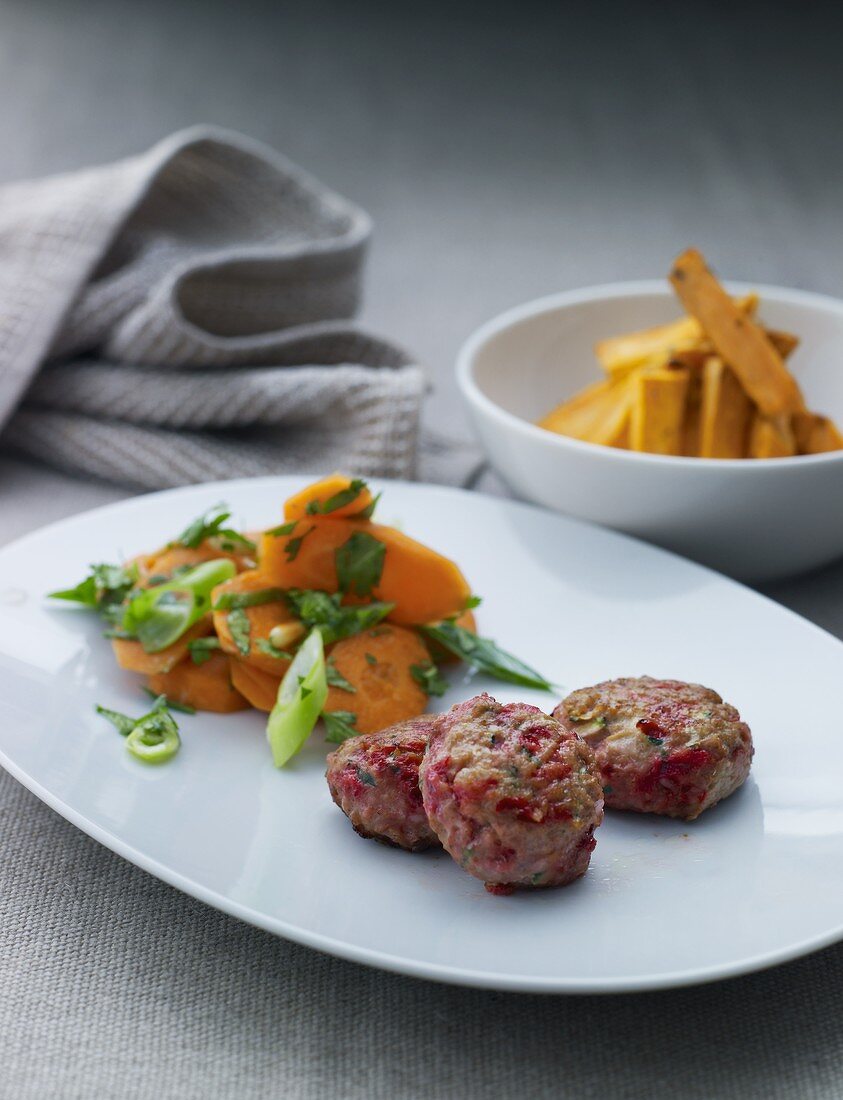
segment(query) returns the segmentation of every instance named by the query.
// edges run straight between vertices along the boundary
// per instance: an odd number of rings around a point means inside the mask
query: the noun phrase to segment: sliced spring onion
[[[321,632],[316,627],[310,633],[297,652],[279,687],[277,700],[267,722],[267,736],[276,766],[281,767],[300,751],[318,721],[328,693],[324,649]]]
[[[124,614],[122,628],[135,634],[147,653],[159,652],[172,644],[210,609],[212,589],[234,576],[236,571],[234,563],[228,559],[215,559],[198,565],[169,582],[143,590],[130,601]]]
[[[177,753],[181,745],[177,724],[169,712],[160,708],[152,712],[137,723],[125,742],[127,749],[136,759],[149,764],[158,764],[166,762]]]

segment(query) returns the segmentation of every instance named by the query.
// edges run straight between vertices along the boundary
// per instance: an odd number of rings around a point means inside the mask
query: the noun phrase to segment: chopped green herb
[[[138,579],[138,571],[136,565],[122,566],[102,563],[92,565],[90,574],[74,588],[55,591],[48,594],[49,598],[75,602],[96,611],[109,621],[116,624],[122,614],[121,605],[133,589]]]
[[[359,765],[355,765],[356,773],[361,782],[368,786],[376,787],[377,781],[371,773],[362,769]]]
[[[367,506],[359,511],[348,516],[349,519],[356,520],[369,520],[371,519],[380,500],[382,494],[378,493]]]
[[[369,595],[378,584],[382,574],[386,550],[385,544],[365,531],[356,531],[347,541],[335,551],[335,559],[338,583],[342,592],[365,596]]]
[[[159,709],[165,707],[170,710],[187,714],[192,715],[196,713],[196,708],[186,704],[171,700],[167,696],[158,694],[148,687],[145,686],[141,689],[155,701],[156,705],[160,704]]]
[[[250,653],[250,640],[251,624],[248,616],[243,608],[235,608],[228,612],[227,619],[228,627],[237,648],[240,653],[245,656]]]
[[[499,647],[490,639],[481,638],[449,621],[420,627],[424,634],[470,665],[497,679],[521,686],[547,691],[553,691],[553,685],[539,673]]]
[[[271,641],[266,639],[261,638],[256,640],[255,644],[257,649],[262,653],[273,658],[281,660],[292,660],[292,654],[273,645]]]
[[[252,551],[256,549],[255,543],[236,530],[221,526],[232,516],[224,504],[218,504],[196,519],[172,542],[169,546],[182,546],[194,549],[199,547],[203,541],[213,538],[224,539],[234,546]]]
[[[323,501],[315,500],[309,501],[305,510],[307,515],[327,515],[351,503],[358,498],[367,487],[367,483],[361,479],[352,479],[347,488],[340,491]]]
[[[283,537],[292,534],[296,527],[298,521],[291,521],[271,529],[267,530],[266,534],[275,537]]]
[[[122,713],[97,705],[95,709],[97,713],[107,719],[117,730],[121,735],[126,736],[133,730],[139,719],[132,718]]]
[[[440,674],[436,666],[431,660],[422,664],[414,664],[410,666],[411,675],[416,682],[429,696],[441,696],[447,691],[449,684]]]
[[[356,606],[342,606],[340,594],[330,594],[316,590],[289,589],[286,593],[286,601],[293,614],[308,627],[319,627],[326,644],[360,633],[375,626],[385,618],[393,608],[395,604],[376,601]]]
[[[215,651],[220,649],[220,642],[218,638],[213,636],[195,639],[188,642],[188,648],[193,664],[200,665],[209,660]]]
[[[190,568],[186,573],[164,584],[142,590],[130,600],[123,613],[121,625],[124,630],[135,634],[146,652],[158,652],[172,644],[211,609],[210,592],[219,584],[231,578],[236,572],[234,564],[230,559],[215,559]]]
[[[475,595],[470,595],[466,600],[464,606],[464,610],[471,610],[476,608],[482,604],[482,597]]]
[[[648,735],[646,735],[648,741],[652,744],[656,746],[662,746],[664,738]]]
[[[301,535],[291,539],[286,543],[284,548],[288,562],[294,561],[300,551],[303,540],[317,528],[314,525]]]
[[[247,592],[228,592],[222,593],[213,606],[213,610],[222,610],[241,609],[263,605],[274,602],[280,602],[284,596],[284,590],[277,587],[268,587],[268,588]]]
[[[342,674],[336,667],[333,657],[329,657],[326,663],[326,668],[327,682],[329,686],[333,686],[350,693],[356,693],[356,689]]]
[[[324,711],[321,716],[326,726],[326,740],[331,743],[341,743],[350,737],[356,736],[358,732],[355,728],[357,717],[356,713],[345,711],[334,711],[329,713]]]
[[[371,653],[367,652],[365,655],[365,659],[369,665],[373,666],[378,664],[377,658]]]

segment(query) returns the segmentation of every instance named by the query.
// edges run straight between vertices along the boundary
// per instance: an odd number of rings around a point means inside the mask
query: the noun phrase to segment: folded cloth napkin
[[[142,155],[99,168],[0,188],[0,442],[54,465],[141,488],[157,488],[216,478],[340,466],[365,475],[414,476],[424,375],[404,351],[354,325],[370,223],[367,215],[271,150],[238,135],[204,126],[173,134]]]

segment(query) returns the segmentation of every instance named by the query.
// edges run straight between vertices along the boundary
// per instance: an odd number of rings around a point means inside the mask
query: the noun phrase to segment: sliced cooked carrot
[[[223,558],[232,559],[240,570],[246,568],[252,563],[254,555],[249,552],[223,550],[211,540],[205,540],[195,548],[178,545],[163,548],[146,558],[145,571],[147,577],[154,579],[157,584],[163,579],[170,579],[176,569],[195,566],[203,562]]]
[[[247,701],[232,685],[228,657],[217,651],[207,660],[198,665],[189,659],[168,672],[162,672],[150,676],[148,682],[149,689],[157,695],[163,694],[171,701],[200,710],[218,713],[229,713],[245,709],[250,705]]]
[[[469,585],[454,562],[393,528],[375,524],[366,524],[365,534],[383,544],[385,551],[380,579],[371,592],[371,598],[395,603],[389,620],[405,624],[419,624],[438,620],[462,612],[470,593]],[[298,522],[291,533],[279,536],[267,533],[262,538],[259,550],[259,570],[274,584],[284,588],[315,589],[330,592],[338,591],[335,551],[365,530],[358,521],[309,517]]]
[[[322,514],[325,506],[331,506],[330,512],[324,513],[334,518],[356,515],[366,510],[373,502],[371,491],[361,482],[341,473],[335,473],[308,486],[288,499],[284,506],[284,516],[287,521],[307,518],[311,513]],[[310,513],[307,506],[311,506]]]
[[[241,659],[233,657],[230,659],[231,673],[231,679],[234,686],[253,707],[267,713],[271,711],[276,701],[281,678],[269,674],[256,666],[247,664]]]
[[[213,629],[211,614],[205,616],[191,627],[174,643],[163,650],[153,653],[147,653],[138,640],[112,639],[112,647],[118,664],[126,670],[151,675],[168,672],[184,661],[188,654],[190,641],[209,635]]]
[[[330,663],[356,690],[352,692],[330,685],[325,710],[350,712],[356,715],[355,729],[361,733],[374,732],[423,713],[427,707],[428,697],[413,676],[412,667],[424,665],[430,660],[426,646],[415,632],[399,627],[385,624],[336,643],[329,654]]]
[[[213,614],[214,626],[223,651],[273,675],[283,676],[290,662],[274,656],[268,651],[269,635],[274,626],[292,621],[293,617],[283,599],[276,599],[269,602],[241,609],[248,622],[248,633],[239,645],[232,632],[230,618],[233,609],[215,610]],[[214,606],[224,595],[243,595],[264,591],[278,586],[258,570],[249,570],[238,574],[213,590],[212,599]],[[302,626],[301,635],[306,632]]]

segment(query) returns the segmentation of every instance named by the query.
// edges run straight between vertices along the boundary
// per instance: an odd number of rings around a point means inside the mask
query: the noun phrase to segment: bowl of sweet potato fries
[[[614,284],[551,296],[511,310],[483,326],[465,344],[458,359],[458,379],[479,439],[492,466],[520,497],[649,540],[744,580],[765,581],[821,566],[843,554],[843,361],[843,301],[800,291],[750,284],[722,284],[696,249],[688,249],[673,261],[667,280]]]

